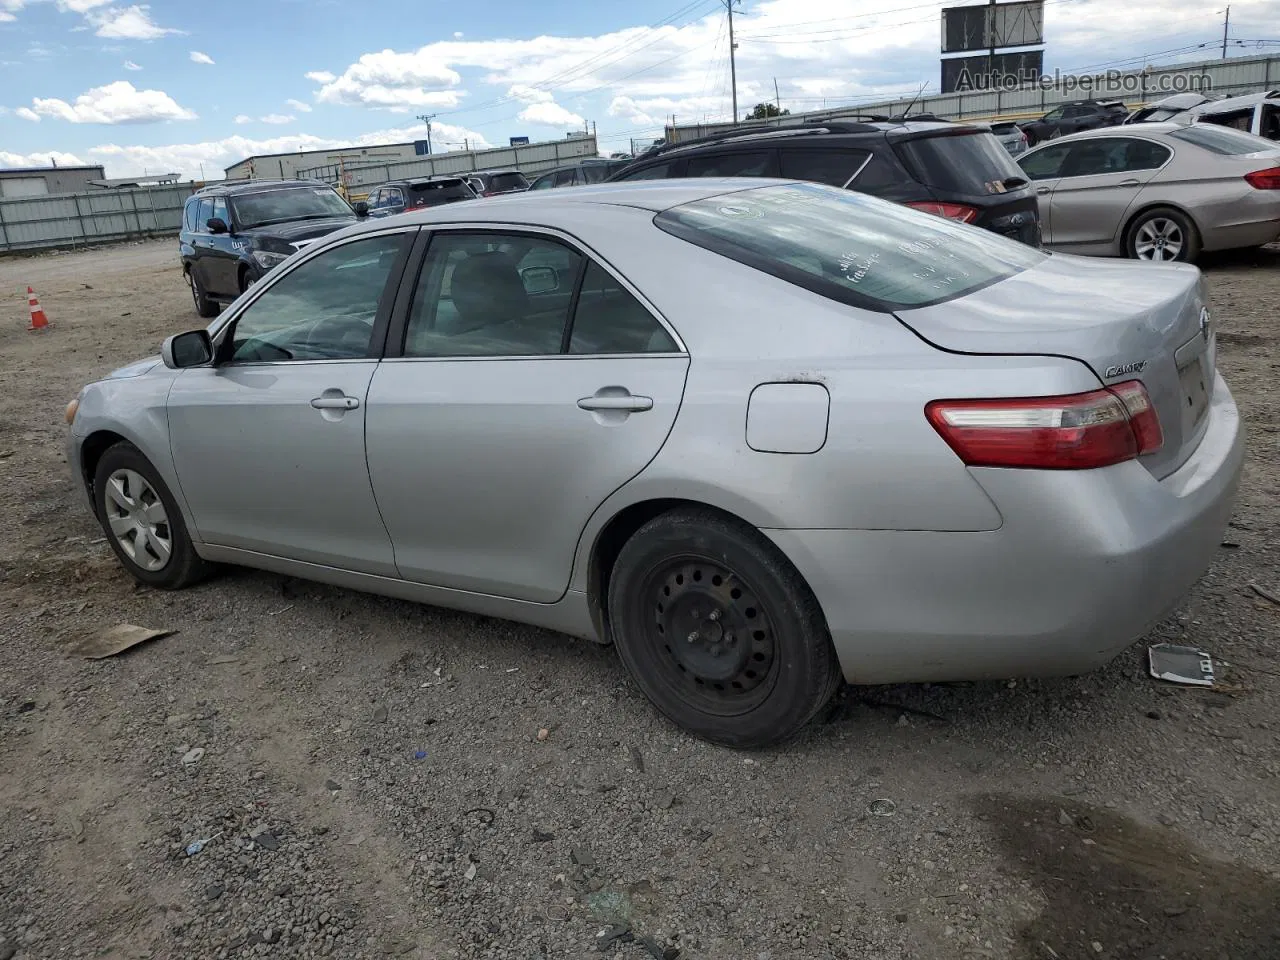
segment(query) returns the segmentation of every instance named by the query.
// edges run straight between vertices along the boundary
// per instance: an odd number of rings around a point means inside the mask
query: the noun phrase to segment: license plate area
[[[1199,425],[1208,410],[1210,376],[1205,372],[1204,354],[1202,353],[1179,368],[1179,376],[1184,405],[1188,415],[1190,424],[1193,428]]]

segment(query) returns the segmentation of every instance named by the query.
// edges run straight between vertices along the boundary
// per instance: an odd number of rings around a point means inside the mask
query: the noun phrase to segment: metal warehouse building
[[[33,168],[0,168],[0,197],[12,199],[81,192],[90,189],[92,181],[104,179],[104,168],[100,166],[52,166]]]

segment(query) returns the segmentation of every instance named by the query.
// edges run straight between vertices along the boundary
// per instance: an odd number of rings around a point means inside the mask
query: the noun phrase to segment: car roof
[[[1046,140],[1036,145],[1035,149],[1065,142],[1121,137],[1129,138],[1165,134],[1184,129],[1185,125],[1167,121],[1160,121],[1120,126],[1106,127],[1067,134],[1052,140]]]
[[[195,192],[193,196],[209,196],[217,194],[224,194],[230,196],[284,189],[303,188],[332,187],[323,181],[308,179],[282,180],[251,179],[243,181],[217,184],[205,187]]]
[[[1206,102],[1190,108],[1190,112],[1197,114],[1223,112],[1253,106],[1268,101],[1280,99],[1280,90],[1270,90],[1256,93]]]

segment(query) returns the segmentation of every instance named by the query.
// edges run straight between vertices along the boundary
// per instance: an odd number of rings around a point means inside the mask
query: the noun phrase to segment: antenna
[[[922,84],[916,95],[904,110],[901,115],[904,120],[909,113],[911,108],[920,100],[927,86],[927,80],[926,83]]]

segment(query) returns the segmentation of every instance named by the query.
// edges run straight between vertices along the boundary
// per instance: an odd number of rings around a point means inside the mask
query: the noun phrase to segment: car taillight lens
[[[973,222],[977,217],[979,213],[978,209],[967,205],[930,201],[908,202],[906,206],[934,215],[967,223]]]
[[[986,400],[939,400],[926,405],[926,417],[967,466],[1073,470],[1099,468],[1158,451],[1164,442],[1158,416],[1142,383],[1137,380],[1086,393],[1065,396]]]
[[[1245,175],[1245,180],[1256,189],[1267,190],[1280,190],[1280,167],[1274,167],[1256,171]]]

